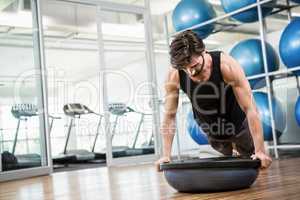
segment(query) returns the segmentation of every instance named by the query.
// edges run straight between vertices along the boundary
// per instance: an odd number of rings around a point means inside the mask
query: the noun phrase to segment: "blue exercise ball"
[[[300,3],[300,0],[291,0],[296,3]]]
[[[242,67],[244,71],[246,76],[251,76],[260,74],[265,72],[264,67],[263,57],[261,44],[261,40],[257,39],[249,39],[240,42],[233,47],[230,52],[230,55],[237,60],[237,61]],[[268,68],[269,72],[275,71],[279,69],[279,57],[274,49],[269,43],[265,42],[266,48]],[[253,79],[249,80],[252,89],[256,89],[259,88],[264,87],[266,83],[264,78],[259,78],[257,79]]]
[[[299,17],[293,19],[284,30],[281,36],[279,46],[280,55],[283,62],[287,67],[287,68],[291,68],[295,67],[300,66],[300,18]],[[300,75],[300,71],[297,71],[293,73],[297,74],[295,75]]]
[[[221,0],[221,3],[223,8],[226,13],[229,13],[242,8],[248,6],[257,2],[257,0]],[[248,23],[254,22],[258,21],[258,16],[257,7],[255,7],[234,15],[232,17],[237,20],[241,22]],[[270,13],[273,9],[274,8],[270,6],[266,6],[264,5],[266,4],[262,5],[262,13],[263,17],[264,17]],[[271,2],[273,3],[277,1],[275,0]]]
[[[300,126],[300,97],[298,97],[295,107],[295,118],[299,126]]]
[[[253,94],[261,119],[263,130],[264,136],[264,140],[267,141],[272,141],[273,139],[271,121],[271,116],[268,103],[268,97],[266,93],[262,92],[254,92]],[[286,115],[279,101],[274,97],[272,97],[272,105],[273,111],[276,130],[276,134],[277,138],[279,138],[284,130],[286,126]]]
[[[181,0],[177,5],[173,12],[172,17],[173,25],[176,31],[180,31],[186,29],[187,29],[195,25],[200,24],[217,16],[211,4],[209,4],[207,0]],[[214,24],[209,24],[202,27],[195,29],[194,30],[200,38],[204,39],[204,38],[208,37],[211,32],[212,32],[214,28]]]
[[[197,123],[194,118],[193,113],[191,110],[188,114],[187,119],[187,127],[189,134],[194,141],[199,145],[208,144],[208,140],[207,136],[203,131],[199,125]]]

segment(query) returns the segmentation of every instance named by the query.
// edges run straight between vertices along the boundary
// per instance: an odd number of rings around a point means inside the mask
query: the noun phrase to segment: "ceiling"
[[[95,7],[91,6],[67,3],[55,0],[45,0],[42,5],[43,23],[45,37],[61,37],[67,40],[74,39],[82,39],[97,40],[96,12]],[[118,41],[144,41],[143,17],[138,15],[125,13],[109,12],[104,12],[101,16],[104,23],[102,28],[105,38]],[[11,3],[0,13],[0,33],[15,34],[30,33],[32,26],[32,17],[28,9],[30,0],[3,0]],[[174,32],[171,21],[172,11],[180,0],[151,0],[150,3],[153,25],[153,30],[155,41],[165,41],[165,33],[163,20],[166,15],[169,22],[169,32]],[[230,44],[235,37],[230,37],[231,33],[234,32],[251,35],[260,33],[256,22],[251,24],[241,25],[228,31],[224,30],[222,37],[222,42],[229,40]],[[271,32],[283,28],[287,23],[286,12],[282,12],[267,18],[268,24],[268,31]],[[142,5],[145,0],[106,0],[109,1],[137,5]],[[224,14],[220,4],[220,0],[208,0],[213,4],[214,8],[219,16]],[[299,7],[292,10],[295,15],[299,15],[300,9]],[[223,23],[231,23],[240,24],[233,20],[227,19]],[[210,43],[209,38],[206,43]],[[279,3],[286,0],[279,1]]]
[[[42,5],[43,23],[46,52],[46,59],[47,66],[65,69],[67,73],[66,77],[75,80],[81,80],[87,77],[93,76],[97,72],[98,54],[97,28],[96,19],[96,11],[94,7],[85,5],[73,4],[52,0],[45,0]],[[32,28],[32,15],[30,11],[30,0],[1,0],[0,9],[3,9],[0,13],[0,46],[5,47],[7,51],[1,54],[5,57],[7,61],[0,61],[2,76],[12,77],[16,75],[16,70],[10,66],[18,65],[18,71],[21,72],[33,68]],[[125,13],[107,12],[102,13],[103,23],[102,27],[104,35],[106,63],[109,63],[109,67],[113,69],[121,68],[130,63],[145,59],[144,52],[145,50],[143,16]],[[174,33],[171,21],[172,11],[180,0],[151,0],[150,3],[153,25],[153,31],[156,51],[165,54],[168,52],[163,21],[165,16],[169,19],[169,32]],[[205,42],[208,48],[213,49],[223,45],[231,44],[237,41],[251,37],[257,37],[259,33],[258,23],[246,24],[238,24],[235,20],[226,19],[223,23],[234,23],[239,25],[236,28],[211,35]],[[270,32],[280,30],[288,24],[286,12],[282,12],[267,18],[268,30]],[[143,5],[144,0],[115,0],[112,2],[118,2],[135,5]],[[224,14],[220,5],[220,0],[209,0],[213,5],[218,15]],[[25,54],[18,56],[18,52],[12,53],[7,49],[12,49],[16,47],[27,49]],[[294,15],[300,14],[300,7],[292,10]],[[61,59],[55,59],[55,55],[60,55]],[[79,59],[85,55],[85,60]],[[28,57],[32,58],[25,62]],[[20,58],[17,60],[13,58]]]

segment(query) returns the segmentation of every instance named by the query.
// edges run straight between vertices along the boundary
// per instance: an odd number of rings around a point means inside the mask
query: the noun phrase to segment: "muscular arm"
[[[245,75],[243,70],[237,61],[228,55],[222,53],[221,60],[221,69],[224,81],[232,86],[233,91],[239,104],[241,108],[245,113],[247,118],[251,134],[254,142],[255,150],[255,154],[260,153],[265,153],[263,131],[260,121],[260,117],[255,103],[249,83]]]
[[[167,79],[165,83],[165,89],[166,93],[165,100],[164,108],[165,106],[163,121],[161,129],[161,132],[163,140],[163,156],[168,157],[172,156],[171,155],[171,150],[176,127],[176,115],[178,103],[179,89],[179,76],[178,71],[174,69],[170,69]]]

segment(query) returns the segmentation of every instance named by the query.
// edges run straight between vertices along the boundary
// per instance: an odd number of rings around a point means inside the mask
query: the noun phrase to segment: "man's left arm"
[[[251,157],[260,159],[262,164],[262,168],[266,168],[270,166],[272,160],[266,153],[264,145],[263,131],[262,126],[260,120],[260,116],[255,103],[249,83],[246,77],[242,68],[237,61],[230,56],[222,53],[221,56],[221,69],[224,81],[232,86],[233,91],[239,104],[241,108],[245,113],[247,118],[250,130],[253,140],[255,148],[255,154]]]

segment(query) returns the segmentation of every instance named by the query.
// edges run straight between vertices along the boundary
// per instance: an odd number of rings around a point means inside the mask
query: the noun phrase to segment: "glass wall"
[[[112,141],[115,149],[114,157],[123,157],[148,154],[154,154],[152,124],[151,92],[147,81],[149,77],[147,71],[145,35],[143,13],[135,14],[101,10],[102,33],[104,42],[103,46],[99,47],[96,6],[89,6],[79,3],[71,3],[60,1],[51,1],[43,4],[43,14],[45,45],[45,55],[48,74],[49,110],[52,119],[54,118],[51,130],[51,146],[54,164],[56,163],[56,157],[60,157],[75,155],[75,162],[67,162],[73,164],[78,163],[79,155],[84,152],[87,163],[92,163],[105,160],[107,150],[106,145],[106,138],[107,129],[104,125],[101,95],[103,89],[100,85],[100,67],[99,48],[104,48],[104,58],[106,69],[105,74],[107,81],[108,92],[107,97],[110,108],[109,126],[113,133]],[[70,111],[76,107],[76,109],[87,107],[86,113],[70,115]],[[114,5],[109,2],[104,7],[114,11]],[[125,5],[126,9],[130,11],[130,7]]]
[[[2,166],[2,171],[8,171],[48,166],[47,159],[47,150],[44,117],[43,85],[42,82],[40,53],[37,44],[38,31],[37,26],[37,11],[31,8],[37,9],[34,1],[25,1],[21,3],[18,1],[11,0],[9,1],[1,1],[0,8],[0,64],[1,68],[0,77],[0,146]]]
[[[0,44],[2,49],[1,89],[1,112],[0,147],[6,160],[13,163],[15,168],[24,168],[19,166],[21,161],[28,162],[22,154],[30,155],[29,161],[36,161],[35,166],[47,166],[46,157],[45,126],[43,118],[43,97],[48,100],[49,115],[46,116],[49,121],[52,157],[60,162],[67,155],[69,159],[76,162],[80,161],[105,162],[106,152],[106,130],[102,121],[104,110],[102,110],[100,79],[99,55],[98,24],[96,10],[97,5],[89,6],[78,3],[68,3],[61,1],[47,1],[42,4],[41,12],[32,12],[31,7],[36,8],[39,1],[6,1],[1,5],[0,26]],[[109,124],[112,136],[112,142],[118,153],[113,157],[122,157],[154,154],[154,137],[152,112],[153,108],[151,101],[152,97],[151,84],[146,81],[152,78],[149,72],[149,56],[145,38],[146,32],[142,7],[131,7],[127,5],[119,7],[114,7],[116,2],[106,4],[102,2],[109,11],[101,11],[102,32],[104,40],[104,56],[107,67],[107,86],[109,90],[108,98],[110,119]],[[41,57],[44,50],[39,48],[45,48],[45,53],[47,73],[47,94],[41,92],[43,87],[40,70]],[[38,20],[43,21],[43,38],[39,38]],[[114,12],[114,8],[123,9],[127,12],[140,12],[135,14]],[[36,18],[42,13],[43,20]],[[42,39],[44,45],[40,44],[38,39]],[[62,165],[69,164],[63,160]]]
[[[96,18],[96,7],[59,1],[49,1],[43,4],[43,13],[46,65],[48,73],[49,111],[52,124],[50,133],[52,156],[55,168],[67,166],[74,168],[79,167],[83,162],[88,167],[94,164],[101,164],[105,163],[105,135],[100,124],[103,124],[100,108],[99,89],[99,60]]]
[[[143,14],[126,13],[110,11],[101,11],[102,23],[102,32],[104,43],[104,52],[105,72],[106,80],[105,84],[107,89],[106,98],[108,105],[108,110],[110,114],[109,122],[110,126],[110,136],[112,147],[112,157],[115,158],[150,155],[155,153],[154,145],[153,109],[151,100],[152,96],[151,88],[154,84],[149,81],[149,66],[146,55],[145,23]],[[116,16],[118,20],[110,20],[114,18],[105,18],[108,16]]]

